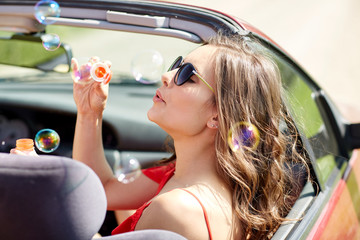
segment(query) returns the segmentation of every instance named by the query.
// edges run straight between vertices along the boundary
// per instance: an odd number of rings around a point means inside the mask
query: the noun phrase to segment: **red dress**
[[[175,169],[175,164],[170,164],[165,166],[155,167],[143,170],[143,174],[159,184],[156,195],[159,193],[169,179],[173,176]],[[143,210],[148,206],[150,205],[151,201],[149,201],[136,210],[136,212],[125,220],[117,227],[112,231],[112,235],[132,231],[134,231],[137,223],[142,214]]]
[[[175,171],[175,164],[171,163],[165,166],[155,167],[143,170],[143,174],[159,184],[156,195],[159,193],[167,182],[173,175]],[[151,204],[151,201],[149,201],[136,210],[136,212],[124,221],[117,227],[112,231],[112,235],[123,233],[135,230],[136,225],[140,218],[145,208]],[[194,196],[201,206],[203,210],[205,219],[207,226],[209,234],[210,240],[212,239],[210,228],[206,211],[203,205],[197,197],[192,193],[185,189],[181,189]]]

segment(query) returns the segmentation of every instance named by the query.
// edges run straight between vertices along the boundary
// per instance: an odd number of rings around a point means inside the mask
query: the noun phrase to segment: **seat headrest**
[[[89,240],[100,228],[105,217],[107,204],[105,193],[101,183],[96,174],[86,165],[74,160],[68,158],[55,156],[41,156],[37,157],[14,155],[0,153],[0,238],[9,240],[46,239],[63,239]]]

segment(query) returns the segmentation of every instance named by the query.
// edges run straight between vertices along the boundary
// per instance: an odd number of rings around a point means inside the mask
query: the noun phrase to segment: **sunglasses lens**
[[[176,59],[169,68],[168,71],[171,71],[179,67],[183,60],[182,56],[180,56],[177,58]]]
[[[180,86],[181,85],[188,81],[193,74],[193,70],[194,70],[193,66],[190,64],[186,64],[182,65],[176,74],[174,81],[175,81],[176,85]]]

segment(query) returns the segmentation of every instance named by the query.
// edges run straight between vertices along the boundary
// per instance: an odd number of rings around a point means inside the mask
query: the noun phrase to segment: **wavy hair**
[[[229,36],[219,33],[218,35],[210,39],[207,44],[217,47],[215,55],[215,78],[216,86],[215,103],[217,108],[219,126],[215,145],[218,164],[218,171],[230,187],[233,194],[233,224],[238,224],[243,239],[268,239],[284,220],[299,192],[296,178],[291,171],[295,165],[300,165],[308,176],[307,155],[302,145],[296,128],[290,116],[282,99],[281,77],[276,63],[266,54],[259,42],[247,36]],[[240,147],[237,151],[233,151],[228,144],[228,131],[239,122],[250,123],[258,129],[260,138],[259,143],[256,149],[245,146]]]

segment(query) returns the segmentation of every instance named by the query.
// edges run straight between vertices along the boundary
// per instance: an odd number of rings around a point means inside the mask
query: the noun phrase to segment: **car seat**
[[[98,177],[89,167],[84,164],[69,158],[56,156],[24,156],[0,153],[0,239],[13,240],[31,240],[35,239],[58,240],[90,240],[100,228],[105,218],[107,202],[104,190]],[[178,234],[163,230],[145,230],[99,238],[110,240],[123,240],[158,239],[181,240],[186,239]]]

